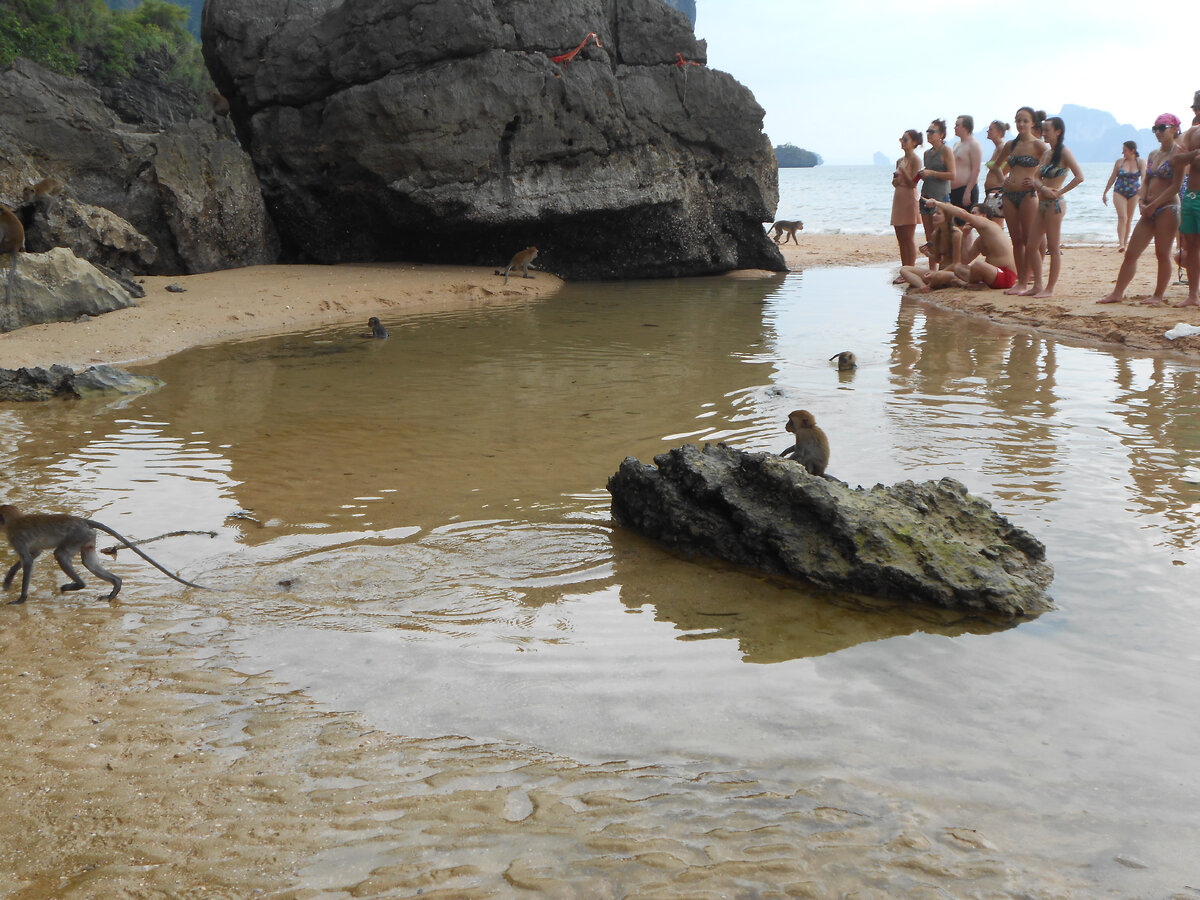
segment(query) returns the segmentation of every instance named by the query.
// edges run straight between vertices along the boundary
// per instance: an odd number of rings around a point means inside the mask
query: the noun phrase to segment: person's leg
[[[1188,292],[1186,299],[1176,306],[1200,306],[1200,192],[1188,192],[1184,197],[1180,225],[1184,268],[1187,272]]]
[[[1039,208],[1034,217],[1027,241],[1026,252],[1025,269],[1031,279],[1031,287],[1019,292],[1025,296],[1033,296],[1038,294],[1043,290],[1042,271],[1042,252],[1041,248],[1045,234],[1046,216]]]
[[[1018,211],[1024,247],[1024,255],[1016,257],[1018,279],[1016,284],[1005,293],[1012,294],[1020,294],[1025,291],[1027,282],[1032,275],[1029,253],[1040,253],[1040,238],[1033,238],[1034,224],[1038,209],[1038,204],[1034,194],[1029,192],[1022,200]],[[1038,260],[1039,278],[1040,276],[1040,255]]]
[[[1138,260],[1154,235],[1153,220],[1148,216],[1142,216],[1132,231],[1114,288],[1109,294],[1097,301],[1099,303],[1115,303],[1124,301],[1124,293],[1136,273]]]
[[[1025,233],[1023,229],[1019,206],[1014,205],[1009,197],[1005,196],[1002,205],[1002,210],[1008,230],[1013,249],[1014,259],[1018,267],[1018,279],[1020,278],[1019,271],[1024,262],[1025,246]]]
[[[1064,211],[1049,210],[1042,217],[1050,255],[1049,262],[1049,272],[1044,289],[1033,294],[1034,297],[1041,298],[1052,296],[1061,268],[1061,228],[1064,215]]]
[[[1127,246],[1131,224],[1132,201],[1122,194],[1116,192],[1113,196],[1113,203],[1117,216],[1117,232],[1119,248],[1119,252],[1124,252]]]
[[[1165,302],[1165,292],[1170,283],[1174,268],[1172,253],[1179,224],[1178,210],[1172,206],[1159,209],[1154,222],[1154,234],[1155,252],[1157,259],[1157,276],[1154,294],[1142,302],[1146,305],[1160,305]]]

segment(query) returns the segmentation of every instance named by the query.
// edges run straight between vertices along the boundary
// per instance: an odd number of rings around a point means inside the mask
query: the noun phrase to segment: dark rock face
[[[7,164],[0,176],[0,199],[29,218],[36,233],[39,209],[21,210],[22,189],[51,175],[66,182],[64,196],[87,208],[102,208],[124,222],[151,246],[142,246],[134,237],[121,238],[116,248],[99,253],[96,262],[140,274],[187,274],[275,261],[279,248],[250,160],[235,142],[220,138],[211,124],[201,119],[174,123],[165,132],[145,131],[121,122],[103,103],[96,89],[84,81],[55,75],[21,58],[0,73],[0,152]],[[96,247],[84,245],[71,248],[86,258]],[[53,230],[53,223],[43,223],[45,229]]]
[[[152,376],[135,375],[107,365],[93,366],[77,374],[68,366],[54,365],[47,369],[37,367],[12,370],[0,369],[0,402],[27,402],[47,400],[56,397],[78,398],[95,392],[129,394],[155,389],[165,382]]]
[[[1045,592],[1054,574],[1040,542],[993,511],[986,501],[972,496],[955,479],[853,489],[838,480],[811,476],[798,464],[767,453],[746,453],[721,444],[700,449],[690,444],[655,457],[657,468],[628,457],[608,482],[615,520],[686,554],[702,554],[773,573],[799,577],[823,587],[849,592],[1015,616],[1036,614],[1054,607]]]
[[[290,254],[322,261],[406,259],[497,265],[528,244],[539,246],[539,263],[556,274],[584,278],[662,276],[710,273],[748,266],[784,271],[782,256],[762,232],[777,203],[777,169],[754,96],[726,74],[677,60],[705,61],[706,51],[682,14],[658,0],[581,0],[577,2],[482,0],[208,0],[202,24],[205,57],[218,87],[232,102],[234,123],[253,158],[273,217]],[[550,59],[573,49],[592,31],[599,36],[568,63]]]

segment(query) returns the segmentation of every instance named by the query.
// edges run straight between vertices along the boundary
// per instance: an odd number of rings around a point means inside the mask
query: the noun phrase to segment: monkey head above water
[[[533,268],[532,261],[538,256],[538,248],[532,245],[520,251],[514,255],[507,266],[503,271],[505,278],[505,284],[508,283],[510,272],[516,268],[521,268],[523,272],[523,277],[531,279],[536,277],[529,274],[528,269]],[[501,274],[500,270],[496,270],[494,274]]]
[[[830,361],[837,360],[837,367],[839,371],[845,371],[854,369],[857,365],[855,353],[849,351],[842,351],[829,358]]]
[[[370,329],[370,333],[363,336],[377,339],[385,339],[389,337],[388,331],[382,324],[378,317],[373,316],[369,318],[367,325]]]
[[[107,526],[89,519],[63,514],[23,514],[13,505],[0,505],[0,525],[19,559],[8,571],[3,582],[3,589],[9,589],[17,570],[23,569],[21,593],[15,604],[26,602],[34,559],[44,550],[53,549],[55,558],[63,572],[73,580],[59,588],[63,592],[81,589],[86,586],[71,562],[77,552],[85,567],[95,575],[114,586],[105,599],[114,600],[122,587],[122,579],[103,568],[96,549],[96,528],[116,538],[156,568],[181,584],[205,590],[211,589],[185,580],[172,573],[124,537]]]
[[[789,414],[785,430],[795,435],[795,442],[793,446],[785,449],[778,455],[790,458],[799,463],[812,475],[823,476],[829,460],[829,447],[828,440],[823,430],[816,425],[814,416],[808,410],[796,410]]]

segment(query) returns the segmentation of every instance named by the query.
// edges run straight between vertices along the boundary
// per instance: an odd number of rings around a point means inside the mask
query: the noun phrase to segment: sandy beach
[[[0,368],[60,364],[78,368],[97,363],[122,364],[155,360],[193,346],[362,321],[375,314],[387,324],[389,315],[430,312],[546,296],[562,285],[556,277],[542,272],[534,279],[512,278],[507,286],[488,268],[394,264],[378,265],[303,266],[285,265],[244,268],[184,277],[146,277],[146,295],[137,306],[83,322],[40,325],[0,335]],[[941,290],[908,296],[949,309],[1054,336],[1151,352],[1200,357],[1200,336],[1169,340],[1163,334],[1179,322],[1200,326],[1200,308],[1147,307],[1138,302],[1151,294],[1155,271],[1152,253],[1144,254],[1124,304],[1097,305],[1095,301],[1110,290],[1122,259],[1114,246],[1068,246],[1064,247],[1063,269],[1055,296],[1045,299],[1008,296],[1000,291]],[[789,268],[898,264],[895,240],[887,236],[801,234],[801,244],[782,247]],[[1172,283],[1167,294],[1169,302],[1182,301],[1187,287]],[[167,291],[169,284],[186,288],[181,294]]]

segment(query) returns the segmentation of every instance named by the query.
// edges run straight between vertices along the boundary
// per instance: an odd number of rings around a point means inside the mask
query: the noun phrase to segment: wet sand
[[[86,597],[35,597],[24,607],[6,607],[0,635],[0,676],[5,684],[0,749],[6,764],[0,778],[0,896],[16,898],[143,896],[409,896],[494,896],[497,884],[560,896],[644,891],[665,897],[738,892],[749,880],[767,880],[792,896],[830,896],[861,888],[865,876],[914,872],[947,890],[966,879],[997,896],[1017,896],[1026,874],[982,834],[915,818],[898,834],[880,817],[861,814],[834,786],[808,786],[785,798],[708,773],[684,787],[672,773],[617,764],[589,766],[528,751],[452,738],[419,742],[375,731],[350,715],[330,713],[265,674],[242,671],[221,616],[131,584],[115,606]],[[274,267],[148,280],[140,307],[83,323],[40,326],[0,337],[0,367],[153,360],[191,346],[379,317],[552,295],[559,281],[545,274],[505,286],[488,269],[397,266]],[[926,301],[1011,324],[1091,340],[1200,356],[1200,337],[1170,342],[1160,335],[1177,322],[1200,323],[1198,311],[1093,305],[1108,289],[1121,259],[1113,248],[1069,248],[1065,252],[1062,296],[1037,301],[989,292],[938,291]],[[801,246],[784,251],[791,266],[884,265],[895,259],[891,238],[803,235]],[[780,817],[803,818],[802,830],[820,838],[808,847],[763,842]],[[1147,293],[1154,267],[1147,257],[1129,296]],[[698,834],[679,826],[699,809],[707,816]],[[1047,895],[1066,896],[1074,887],[1064,880]],[[180,295],[164,290],[174,282],[188,289]],[[49,575],[34,579],[44,594]]]

